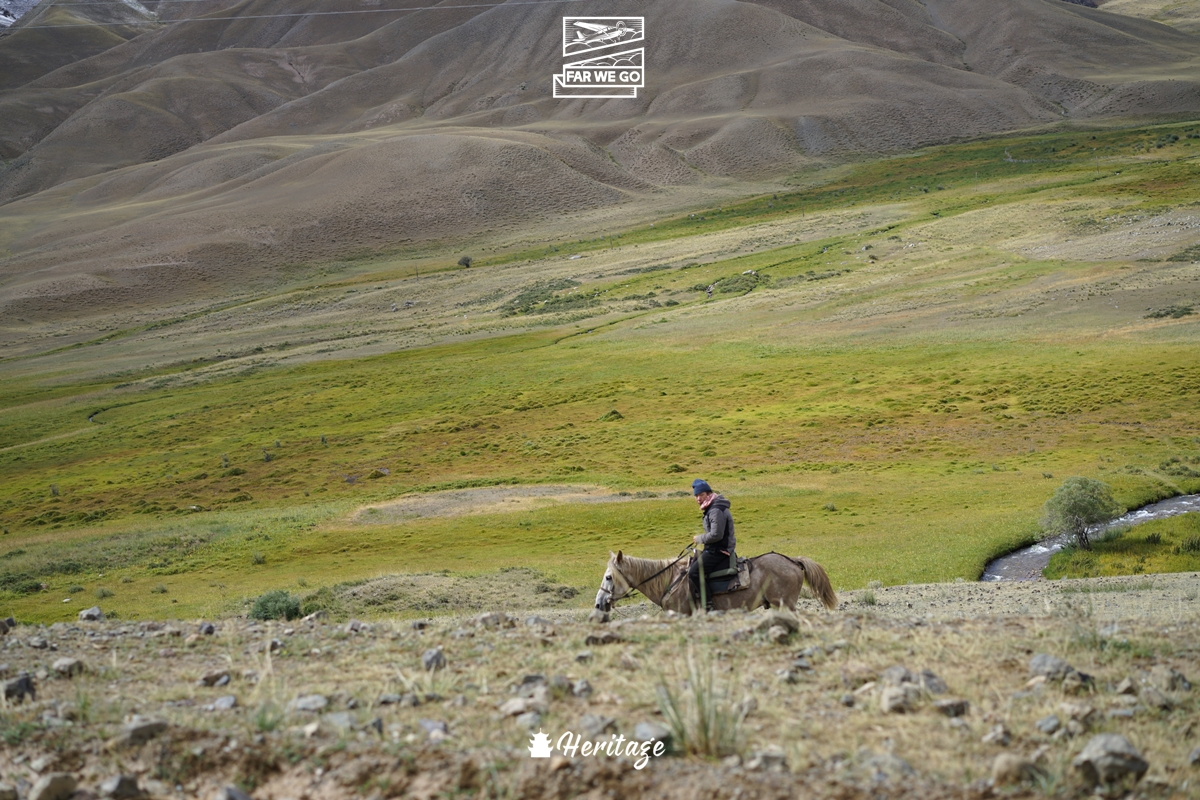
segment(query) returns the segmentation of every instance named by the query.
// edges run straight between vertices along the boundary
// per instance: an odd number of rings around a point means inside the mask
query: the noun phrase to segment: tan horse
[[[713,608],[720,610],[765,607],[787,608],[794,611],[805,581],[827,609],[837,607],[838,600],[824,569],[814,561],[805,557],[793,558],[773,552],[751,558],[750,586],[713,597]],[[597,609],[608,612],[614,602],[636,590],[662,608],[684,614],[691,614],[694,608],[686,572],[687,559],[657,560],[632,557],[619,552],[612,553],[595,603]]]

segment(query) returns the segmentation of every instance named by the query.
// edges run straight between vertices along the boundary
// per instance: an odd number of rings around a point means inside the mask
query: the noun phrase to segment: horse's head
[[[610,553],[610,558],[599,590],[595,600],[595,608],[604,612],[609,612],[614,602],[628,595],[631,588],[620,567],[624,559],[622,551],[615,553]]]

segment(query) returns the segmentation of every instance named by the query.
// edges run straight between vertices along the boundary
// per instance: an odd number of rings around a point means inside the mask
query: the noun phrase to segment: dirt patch
[[[650,499],[667,496],[662,492],[643,491],[631,492],[616,492],[597,486],[567,485],[537,485],[533,486],[503,486],[465,489],[406,496],[390,502],[368,506],[355,512],[350,520],[362,524],[389,524],[428,517],[453,517],[470,515],[503,513],[528,510],[563,503],[590,503],[623,502],[639,499]]]

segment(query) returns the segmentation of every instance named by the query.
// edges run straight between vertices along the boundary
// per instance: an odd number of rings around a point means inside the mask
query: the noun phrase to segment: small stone
[[[527,730],[532,730],[540,726],[542,717],[537,711],[528,711],[518,715],[515,720],[517,725]]]
[[[923,690],[932,694],[943,694],[948,691],[948,687],[942,679],[929,669],[923,669],[917,677],[917,682]]]
[[[589,634],[585,640],[585,645],[590,646],[604,645],[616,643],[623,641],[621,637],[611,631],[606,631],[599,634]]]
[[[983,744],[996,744],[1002,746],[1007,746],[1011,741],[1011,734],[1003,724],[996,724],[983,736],[981,740]]]
[[[105,618],[103,613],[97,605],[92,607],[78,612],[78,619],[81,621],[103,621]]]
[[[841,676],[843,684],[849,689],[854,690],[866,684],[873,684],[879,679],[876,672],[865,664],[855,661],[849,661],[842,667]]]
[[[611,718],[591,713],[587,713],[582,716],[578,723],[578,728],[585,736],[585,738],[594,738],[599,736],[604,733],[611,731],[615,732],[616,728],[615,720]]]
[[[198,631],[201,635],[210,636],[216,634],[216,626],[210,622],[202,622],[198,627]]]
[[[934,703],[934,708],[940,713],[950,718],[965,716],[969,709],[969,702],[964,699],[955,699],[952,698],[939,700]]]
[[[642,664],[636,657],[629,652],[623,652],[618,660],[618,666],[623,670],[627,672],[636,672],[642,670]]]
[[[348,712],[335,712],[323,715],[320,719],[321,722],[341,732],[346,732],[353,729],[355,725],[355,718]]]
[[[40,777],[30,790],[28,794],[28,800],[66,800],[74,793],[77,786],[77,781],[71,774],[62,772],[54,772]]]
[[[1059,703],[1059,708],[1069,720],[1076,721],[1085,726],[1089,724],[1095,713],[1095,709],[1086,703],[1068,702]]]
[[[211,687],[216,686],[222,686],[227,685],[230,681],[230,673],[226,670],[220,670],[207,673],[198,681],[199,685]]]
[[[997,786],[1011,786],[1033,781],[1038,777],[1038,769],[1031,761],[1011,753],[1000,753],[993,762],[992,775],[993,782]]]
[[[37,636],[30,638],[27,642],[28,646],[33,649],[46,649],[50,646],[45,638]]]
[[[326,619],[329,614],[324,610],[317,610],[301,618],[300,622],[311,624]]]
[[[58,659],[54,662],[52,667],[55,672],[64,677],[70,678],[85,672],[85,666],[81,660],[74,658],[64,657]]]
[[[1139,698],[1146,706],[1165,711],[1170,710],[1173,706],[1172,701],[1164,693],[1154,686],[1143,686],[1138,695]]]
[[[1188,764],[1194,767],[1200,766],[1200,747],[1197,747],[1192,750],[1188,757]]]
[[[791,631],[786,627],[778,625],[774,625],[769,628],[767,632],[767,636],[770,641],[775,644],[783,644],[787,642],[791,635]]]
[[[414,620],[410,626],[413,630],[417,630],[419,631],[427,629],[431,624],[429,620]]]
[[[1029,665],[1029,673],[1031,677],[1042,676],[1052,680],[1062,680],[1069,673],[1074,671],[1070,664],[1063,659],[1044,653],[1037,653],[1031,659]]]
[[[226,711],[234,709],[237,705],[237,697],[233,695],[226,695],[218,698],[211,704],[214,711]]]
[[[575,661],[581,663],[589,663],[593,658],[593,654],[591,650],[585,650],[578,652],[575,656]]]
[[[803,657],[798,657],[792,661],[791,666],[792,669],[800,671],[812,671],[812,666],[808,659]]]
[[[446,669],[447,662],[441,647],[425,650],[422,656],[422,667],[428,672]]]
[[[254,800],[251,796],[234,786],[227,786],[217,793],[215,800]]]
[[[521,697],[532,697],[537,688],[546,686],[547,682],[545,676],[541,674],[528,674],[523,677],[520,683],[513,687],[512,692]]]
[[[1112,784],[1132,777],[1136,782],[1148,771],[1149,765],[1140,754],[1124,736],[1110,733],[1095,735],[1072,761],[1072,766],[1089,785]]]
[[[324,695],[318,694],[311,694],[297,697],[292,703],[291,708],[296,711],[309,712],[319,712],[328,706],[328,700]]]
[[[852,709],[855,705],[856,699],[854,695],[850,693],[844,693],[839,697],[839,702],[844,706]]]
[[[1116,694],[1123,695],[1135,695],[1137,692],[1136,686],[1131,678],[1127,677],[1118,683],[1114,690]]]
[[[357,633],[369,633],[371,630],[371,625],[356,619],[351,619],[344,626],[343,631],[348,634]]]
[[[525,713],[530,710],[532,704],[530,700],[526,698],[513,698],[501,704],[498,710],[503,716],[518,716]]]
[[[610,619],[609,613],[598,609],[594,609],[588,616],[588,621],[594,623],[607,623]]]
[[[662,741],[668,751],[671,749],[673,739],[671,731],[664,726],[653,722],[640,722],[634,727],[633,739],[642,742],[655,742]]]
[[[107,779],[100,784],[99,790],[101,795],[116,800],[129,800],[142,797],[142,792],[138,785],[137,777],[128,775],[116,775]]]
[[[7,681],[4,686],[4,699],[20,703],[27,696],[31,702],[36,700],[36,686],[32,677],[27,674],[21,674],[17,678]]]
[[[165,721],[135,717],[123,727],[123,742],[133,745],[141,744],[156,737],[166,730],[168,726]]]
[[[11,785],[0,783],[0,800],[19,800],[17,789]]]
[[[536,627],[549,628],[554,626],[554,622],[538,615],[533,615],[525,619],[524,624],[530,627]]]
[[[1062,690],[1067,693],[1077,693],[1083,690],[1092,683],[1092,676],[1074,670],[1070,670],[1062,680]]]
[[[451,736],[446,722],[438,720],[420,719],[417,723],[427,735],[428,739],[432,742],[439,742]]]
[[[378,698],[376,705],[380,706],[391,705],[396,705],[400,703],[402,695],[394,693],[384,693]]]
[[[879,682],[892,687],[897,687],[907,683],[913,684],[917,683],[917,677],[908,669],[900,665],[895,665],[886,669],[879,677]]]
[[[1191,685],[1184,675],[1170,666],[1159,664],[1151,669],[1149,680],[1152,685],[1162,691],[1190,691]]]
[[[1038,720],[1034,726],[1042,733],[1046,735],[1051,735],[1058,731],[1061,726],[1061,722],[1058,716],[1052,714]]]
[[[786,770],[787,766],[785,753],[778,745],[771,745],[764,749],[752,753],[745,766],[746,771],[774,771],[778,772]]]
[[[470,621],[473,625],[490,629],[507,628],[515,627],[515,619],[506,613],[502,612],[490,612],[478,615]]]
[[[590,696],[593,692],[593,688],[589,682],[585,679],[580,679],[573,684],[572,689],[572,694],[577,697],[584,698]]]

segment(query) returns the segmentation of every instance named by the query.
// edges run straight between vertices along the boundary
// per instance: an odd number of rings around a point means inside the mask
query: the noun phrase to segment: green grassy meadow
[[[594,589],[610,549],[651,557],[673,556],[691,539],[698,515],[687,491],[693,477],[705,477],[732,499],[742,555],[771,550],[810,556],[825,565],[838,588],[976,578],[988,558],[1036,538],[1041,506],[1064,478],[1078,473],[1107,481],[1127,507],[1200,487],[1200,473],[1168,466],[1200,461],[1200,361],[1197,357],[1200,235],[1177,220],[1200,217],[1200,124],[1181,123],[1133,130],[1067,131],[969,143],[843,167],[825,183],[624,231],[618,240],[570,241],[477,259],[480,281],[501,265],[584,252],[594,265],[619,249],[688,243],[693,237],[799,220],[820,212],[888,209],[892,223],[695,262],[680,258],[589,282],[538,279],[495,296],[487,311],[493,328],[380,355],[275,364],[210,377],[193,362],[113,380],[84,377],[27,357],[0,361],[0,612],[28,620],[65,620],[94,602],[125,617],[214,615],[239,609],[246,598],[277,587],[297,592],[393,572],[485,573],[527,564],[562,583]],[[532,508],[376,522],[356,510],[419,492],[538,483],[606,487],[612,502],[543,504]],[[1156,258],[1139,257],[1111,232],[1134,219],[1167,219],[1176,227]],[[381,262],[353,281],[405,280],[406,266]],[[112,335],[73,350],[103,361],[122,338]],[[1081,240],[1116,249],[1103,257],[1053,250]],[[1164,556],[1147,559],[1146,572],[1195,563]],[[1043,232],[1050,246],[1009,241]]]

